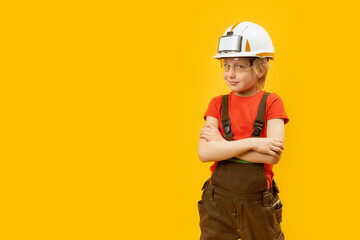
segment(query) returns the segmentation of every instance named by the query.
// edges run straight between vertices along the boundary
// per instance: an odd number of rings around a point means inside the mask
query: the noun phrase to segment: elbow
[[[206,156],[208,155],[203,152],[205,151],[201,151],[199,148],[198,153],[198,155],[201,162],[208,162],[209,160],[208,156]]]
[[[200,148],[199,146],[198,152],[198,156],[200,160],[200,161],[205,163],[206,162],[214,161],[214,160],[211,155],[207,150],[206,148]]]
[[[274,165],[278,164],[280,159],[278,158],[273,158],[270,164]]]
[[[209,160],[209,152],[207,150],[206,143],[204,142],[200,142],[198,148],[198,156],[201,162],[208,162]]]
[[[272,157],[270,160],[269,164],[275,165],[279,163],[281,157],[281,153],[280,155],[276,154],[277,155],[273,156]]]

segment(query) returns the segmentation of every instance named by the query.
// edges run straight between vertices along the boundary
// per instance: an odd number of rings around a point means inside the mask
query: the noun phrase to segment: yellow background
[[[218,39],[227,27],[239,21],[252,21],[264,27],[272,37],[276,51],[276,60],[272,64],[264,90],[278,93],[283,99],[290,121],[286,126],[285,152],[279,164],[274,169],[284,207],[282,227],[287,239],[355,239],[357,235],[359,208],[358,204],[359,168],[358,145],[359,31],[358,8],[353,1],[216,1],[202,1],[43,1],[13,1],[9,4],[3,2],[0,7],[1,33],[1,149],[0,184],[1,188],[0,239],[199,239],[200,232],[197,202],[200,198],[202,184],[210,176],[210,163],[201,163],[197,156],[198,136],[204,122],[202,117],[212,97],[229,91],[222,79],[219,63],[211,57],[216,54]]]

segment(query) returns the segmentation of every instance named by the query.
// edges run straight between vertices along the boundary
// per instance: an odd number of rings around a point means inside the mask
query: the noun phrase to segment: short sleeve
[[[206,120],[206,116],[211,116],[218,119],[220,122],[220,113],[221,103],[222,95],[214,97],[212,100],[211,100],[205,113],[203,117],[204,117],[204,120]]]
[[[266,107],[266,115],[267,115],[266,119],[268,120],[276,118],[283,118],[284,120],[284,124],[286,124],[289,120],[289,119],[285,111],[283,102],[281,98],[275,93],[271,93],[268,98],[267,100]]]

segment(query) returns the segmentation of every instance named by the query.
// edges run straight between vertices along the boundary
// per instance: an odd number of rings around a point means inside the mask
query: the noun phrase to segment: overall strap
[[[265,92],[262,97],[258,108],[257,116],[254,123],[254,130],[251,136],[252,137],[260,137],[260,133],[264,125],[264,120],[266,109],[266,101],[270,93],[266,92]]]
[[[221,123],[225,134],[224,137],[227,141],[233,141],[233,134],[231,131],[231,125],[228,113],[229,111],[228,112],[229,95],[224,95],[222,96],[222,100],[221,111],[222,119]]]
[[[219,161],[210,179],[211,185],[213,185],[219,189],[224,189],[233,192],[242,194],[247,193],[247,194],[252,193],[258,194],[263,192],[267,189],[268,183],[266,176],[265,167],[263,163],[255,163],[246,161],[236,157],[231,158],[223,161]],[[231,126],[229,116],[229,95],[222,95],[222,102],[221,111],[222,119],[221,123],[225,133],[224,138],[228,141],[233,141],[233,134],[231,131]],[[264,125],[264,121],[266,106],[266,101],[269,93],[264,93],[260,102],[254,126],[254,132],[251,136],[260,137],[260,132]],[[262,197],[266,203],[270,198],[270,194],[266,195],[262,195]],[[208,196],[213,197],[210,192]]]
[[[230,121],[228,108],[229,102],[229,95],[223,95],[222,98],[222,102],[221,109],[222,119],[221,123],[225,133],[224,138],[228,141],[233,141],[233,134],[231,130],[231,123]],[[260,137],[260,133],[264,125],[264,120],[266,109],[266,103],[267,99],[270,94],[269,92],[265,92],[263,95],[259,104],[257,115],[254,124],[254,130],[252,134],[251,133],[251,137]]]

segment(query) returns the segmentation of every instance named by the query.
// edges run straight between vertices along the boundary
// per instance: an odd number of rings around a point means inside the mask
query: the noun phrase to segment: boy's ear
[[[262,78],[266,73],[268,69],[266,65],[262,64],[260,68],[260,70],[258,74],[257,75],[258,78]]]

